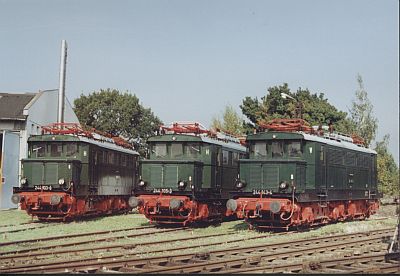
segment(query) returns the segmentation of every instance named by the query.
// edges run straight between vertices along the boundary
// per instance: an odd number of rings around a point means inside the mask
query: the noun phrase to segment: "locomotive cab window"
[[[164,143],[157,143],[152,146],[152,151],[155,155],[157,157],[166,157],[167,155],[167,145]]]
[[[77,143],[66,143],[65,145],[66,151],[65,149],[66,155],[67,156],[72,156],[76,154],[77,152],[78,154],[78,147]]]
[[[48,145],[49,147],[50,156],[53,157],[60,157],[62,154],[63,149],[62,148],[62,143],[52,143]]]
[[[46,144],[44,143],[36,143],[38,144],[33,144],[32,149],[32,154],[34,158],[43,157],[44,157],[46,153],[45,148],[46,150]]]
[[[180,143],[172,143],[171,146],[171,157],[179,157],[183,155],[183,145]]]
[[[289,142],[288,145],[288,153],[289,157],[301,157],[302,153],[301,146],[301,142],[299,141],[295,141],[293,142]]]
[[[251,151],[252,155],[256,157],[257,158],[262,158],[267,156],[267,144],[264,142],[255,142],[255,143],[251,145]]]
[[[279,141],[273,141],[271,145],[271,149],[272,157],[275,158],[283,157],[283,142]]]
[[[200,145],[197,143],[188,143],[186,146],[186,155],[190,157],[197,157],[200,153]]]

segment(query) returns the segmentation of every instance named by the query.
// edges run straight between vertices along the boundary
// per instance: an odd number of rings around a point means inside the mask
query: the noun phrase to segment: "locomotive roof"
[[[313,141],[337,147],[349,149],[353,150],[373,154],[377,153],[372,149],[363,147],[358,145],[351,142],[350,141],[351,138],[340,135],[335,133],[322,136],[318,136],[298,131],[296,132],[267,131],[269,132],[264,132],[251,135],[247,136],[247,140],[256,140],[275,139],[273,135],[280,139],[303,139],[309,141]]]
[[[73,141],[78,142],[83,142],[99,146],[100,147],[122,152],[130,154],[139,155],[137,151],[126,148],[119,146],[114,143],[110,142],[107,140],[97,140],[88,138],[83,136],[67,135],[61,135],[46,134],[42,135],[35,135],[28,138],[28,142],[48,142],[53,141],[64,142],[68,141],[73,142]]]
[[[147,141],[150,142],[185,142],[201,142],[218,145],[232,149],[245,152],[247,148],[239,143],[235,143],[235,142],[218,139],[212,138],[208,136],[203,135],[199,135],[175,134],[163,134],[165,135],[161,135],[153,136],[149,137]]]

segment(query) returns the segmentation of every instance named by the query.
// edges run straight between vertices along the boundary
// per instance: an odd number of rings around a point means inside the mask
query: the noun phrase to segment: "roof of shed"
[[[26,106],[36,95],[36,93],[13,94],[7,93],[0,93],[0,120],[25,120],[27,116],[23,115],[23,111]]]

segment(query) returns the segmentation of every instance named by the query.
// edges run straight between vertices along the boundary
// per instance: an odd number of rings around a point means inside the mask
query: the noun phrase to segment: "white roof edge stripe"
[[[246,147],[240,144],[238,144],[231,142],[224,142],[219,140],[213,139],[208,137],[200,136],[203,142],[206,142],[211,144],[215,144],[223,146],[234,149],[242,151],[246,151]]]
[[[140,154],[136,151],[124,148],[108,142],[102,142],[84,137],[78,136],[79,140],[83,142],[86,142],[92,144],[97,145],[101,147],[110,149],[126,153],[139,155]]]
[[[358,146],[355,144],[342,140],[341,141],[341,142],[334,140],[324,138],[309,134],[299,132],[300,135],[301,133],[306,140],[320,142],[326,144],[344,148],[355,150],[357,151],[376,154],[376,151],[375,151],[371,149]]]

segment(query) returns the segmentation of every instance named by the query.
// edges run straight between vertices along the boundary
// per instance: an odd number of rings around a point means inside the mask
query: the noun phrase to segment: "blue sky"
[[[87,94],[101,88],[114,88],[136,94],[144,106],[148,107],[165,122],[195,120],[209,126],[212,117],[220,115],[228,103],[238,109],[245,96],[262,98],[267,88],[287,82],[294,92],[298,87],[307,88],[314,93],[324,93],[329,102],[342,111],[348,111],[357,88],[356,75],[360,74],[363,78],[365,88],[374,107],[374,115],[379,119],[378,140],[388,132],[391,136],[390,149],[398,162],[399,153],[399,0],[327,0],[225,1],[221,0],[205,1],[176,0],[160,1],[105,1],[99,0],[71,1],[51,0],[44,1],[0,0],[0,92],[30,92],[58,87],[61,39],[66,39],[68,44],[68,56],[66,90],[67,96],[71,102],[82,93]]]

